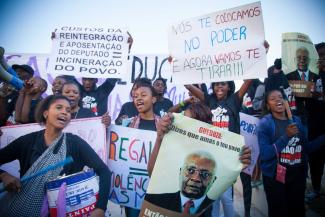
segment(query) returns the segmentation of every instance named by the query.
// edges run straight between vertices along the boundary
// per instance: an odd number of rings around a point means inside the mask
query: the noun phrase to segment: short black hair
[[[140,88],[141,87],[146,87],[150,89],[152,93],[152,96],[155,97],[157,96],[157,94],[154,88],[151,84],[151,81],[150,84],[145,82],[143,83],[137,83],[137,88],[136,89]]]
[[[161,77],[157,78],[153,83],[153,84],[157,81],[162,81],[164,85],[164,94],[167,90],[167,79],[165,79]]]
[[[212,124],[212,116],[213,116],[211,111],[208,106],[207,106],[201,102],[198,102],[190,104],[186,110],[188,110],[191,112],[192,116],[192,118],[206,123]]]
[[[62,86],[62,91],[64,87],[64,86],[69,85],[73,85],[77,86],[77,89],[78,87],[80,98],[81,96],[81,89],[79,84],[72,80],[67,80]]]
[[[227,81],[229,88],[229,92],[228,90],[227,96],[228,96],[234,93],[235,91],[235,82],[233,81]],[[211,85],[211,89],[213,90],[215,85],[217,84],[215,83],[221,83],[219,82],[212,82]]]
[[[74,76],[68,75],[59,75],[57,76],[53,79],[59,78],[64,79],[66,81],[73,81],[77,82],[76,78]]]
[[[317,51],[325,47],[325,42],[320,42],[322,43],[315,44],[315,47]]]
[[[47,88],[48,88],[48,84],[46,80],[40,77],[39,77],[43,85],[44,89],[42,92],[44,92],[42,93],[46,92]]]
[[[263,116],[271,112],[267,109],[267,101],[271,93],[275,92],[276,91],[280,92],[282,94],[283,98],[285,98],[283,90],[279,89],[274,89],[269,91],[268,90],[265,94],[264,99],[262,106],[262,114]]]
[[[82,105],[82,99],[81,86],[73,80],[67,80],[67,82],[65,82],[62,86],[61,94],[63,95],[63,90],[64,86],[69,85],[74,85],[78,88],[79,94],[79,99],[78,103],[77,103],[80,108]]]
[[[68,98],[62,95],[49,95],[38,104],[35,111],[35,118],[36,122],[42,125],[44,125],[46,121],[45,117],[43,115],[44,111],[48,110],[50,106],[58,100],[62,99],[67,101],[70,105]]]
[[[165,86],[167,82],[167,79],[165,79],[161,77],[160,77],[158,78],[153,82],[159,81],[159,80],[163,82]]]
[[[133,86],[138,86],[139,84],[143,84],[152,85],[152,83],[150,79],[143,77],[141,78],[139,77],[135,79],[131,89],[130,91],[130,95],[132,98],[132,89],[135,87]]]
[[[143,77],[139,78],[138,77],[135,81],[134,79],[134,83],[133,86],[141,83],[145,83],[151,85],[152,85],[152,83],[150,79]]]
[[[274,64],[274,68],[280,70],[282,69],[282,62],[281,58],[277,58],[276,60],[275,58]]]

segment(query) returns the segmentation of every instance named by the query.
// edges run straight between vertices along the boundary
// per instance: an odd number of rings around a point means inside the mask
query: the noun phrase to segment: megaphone
[[[7,83],[11,84],[13,86],[18,90],[22,89],[24,84],[24,82],[16,76],[14,76],[18,74],[16,73],[11,67],[10,70],[14,71],[12,74],[11,74],[3,68],[1,64],[0,65],[0,79]]]

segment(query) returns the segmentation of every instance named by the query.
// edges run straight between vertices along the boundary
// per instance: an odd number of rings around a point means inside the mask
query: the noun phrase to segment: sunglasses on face
[[[186,170],[185,170],[188,176],[189,175],[193,175],[197,172],[198,172],[201,179],[204,180],[205,180],[212,176],[212,173],[207,170],[201,170],[194,167],[186,167]]]

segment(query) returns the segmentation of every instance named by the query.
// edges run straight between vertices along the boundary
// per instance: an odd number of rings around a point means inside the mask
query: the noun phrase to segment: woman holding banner
[[[69,133],[62,132],[69,122],[71,118],[71,108],[69,100],[66,97],[58,95],[57,96],[51,95],[44,99],[37,108],[35,117],[37,122],[45,126],[44,130],[34,132],[18,138],[12,142],[7,146],[0,150],[0,165],[18,159],[21,167],[20,173],[23,178],[34,174],[49,167],[63,161],[69,156],[73,157],[73,162],[63,167],[55,168],[26,182],[20,183],[20,180],[12,176],[8,173],[4,171],[0,171],[0,180],[4,185],[6,190],[12,193],[12,199],[1,203],[1,205],[7,204],[7,210],[0,210],[1,216],[41,216],[41,210],[47,212],[44,208],[46,194],[45,184],[49,181],[55,179],[60,175],[77,173],[87,166],[94,169],[95,173],[99,176],[99,197],[91,216],[104,216],[108,200],[110,181],[110,172],[104,162],[98,156],[92,148],[83,140],[77,136]]]
[[[132,89],[133,97],[133,102],[139,114],[137,116],[133,117],[131,121],[128,125],[128,127],[146,130],[156,131],[158,122],[161,118],[155,114],[153,110],[154,104],[156,100],[155,96],[156,94],[154,89],[150,82],[138,82],[136,86]],[[125,207],[126,217],[138,217],[140,213],[140,210],[127,207]]]

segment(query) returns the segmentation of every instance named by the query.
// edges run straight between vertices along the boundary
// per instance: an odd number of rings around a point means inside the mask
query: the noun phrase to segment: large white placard
[[[112,173],[110,200],[121,205],[134,208],[140,209],[144,198],[149,181],[149,178],[147,170],[147,164],[155,143],[156,137],[156,132],[152,131],[142,130],[112,125],[109,129],[108,152],[108,165],[113,174]]]
[[[182,21],[174,24],[169,29],[169,51],[173,59],[173,82],[185,84],[200,83],[215,81],[223,81],[267,77],[266,70],[267,66],[266,59],[266,54],[264,46],[264,27],[262,14],[262,10],[260,2],[250,4],[225,10]]]
[[[129,45],[127,44],[128,36],[125,30],[123,30],[116,28],[99,28],[77,27],[69,27],[62,27],[56,32],[56,36],[53,40],[52,52],[50,58],[48,73],[58,75],[62,74],[71,75],[78,77],[101,78],[123,78],[127,72],[127,63],[128,49]]]
[[[159,216],[168,216],[177,217],[192,216],[198,217],[225,191],[235,182],[242,168],[239,158],[241,150],[244,144],[244,138],[240,135],[231,132],[197,120],[187,117],[181,114],[174,113],[174,119],[169,131],[164,137],[151,175],[151,179],[148,187],[146,196],[139,216],[149,217],[153,213],[159,213]],[[195,205],[195,211],[189,215],[182,213],[183,204],[190,198]],[[184,203],[182,203],[182,197],[186,198]]]

